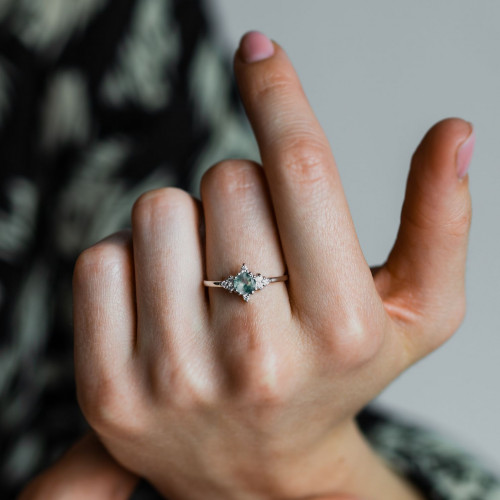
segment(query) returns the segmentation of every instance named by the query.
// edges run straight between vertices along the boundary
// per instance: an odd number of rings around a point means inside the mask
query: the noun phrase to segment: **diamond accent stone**
[[[270,280],[260,274],[259,274],[255,276],[256,289],[259,290],[263,289],[266,286],[270,284]]]
[[[235,277],[231,276],[225,280],[221,282],[221,286],[227,290],[231,292],[233,292],[235,291],[234,286],[234,278]]]

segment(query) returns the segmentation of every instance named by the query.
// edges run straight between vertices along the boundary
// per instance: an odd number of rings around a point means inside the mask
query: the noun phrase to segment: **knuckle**
[[[129,410],[127,401],[129,397],[123,397],[124,391],[117,387],[117,383],[109,378],[101,377],[97,384],[95,379],[91,382],[80,382],[77,386],[77,397],[82,412],[90,426],[100,435],[113,436],[132,436],[138,434],[138,421],[137,412],[127,411]]]
[[[288,177],[294,182],[306,188],[311,186],[322,185],[327,177],[331,172],[331,164],[328,151],[325,145],[314,136],[312,132],[307,132],[301,131],[299,137],[293,138],[288,137],[286,146],[282,150],[281,156],[279,160]]]
[[[173,380],[171,379],[157,394],[161,402],[169,407],[186,412],[196,412],[205,408],[210,408],[216,406],[217,402],[219,401],[217,387],[204,381],[194,380]]]
[[[200,363],[194,371],[189,370],[179,361],[171,357],[168,363],[158,360],[150,367],[148,375],[149,379],[148,386],[151,392],[153,398],[159,406],[165,406],[184,411],[195,411],[201,408],[211,406],[214,402],[218,401],[218,392],[217,377],[211,376],[206,376],[206,370],[202,366],[203,362],[200,359]]]
[[[252,414],[252,420],[259,422],[261,424],[269,423],[283,412],[290,400],[282,392],[278,391],[276,387],[269,386],[269,383],[261,382],[260,385],[256,385],[248,389],[240,394],[240,401],[242,401],[242,405],[248,413]]]
[[[122,264],[122,257],[115,246],[106,242],[101,242],[83,251],[78,257],[75,263],[73,281],[77,286],[85,282],[95,276],[99,276],[115,272]]]
[[[257,182],[262,182],[262,168],[257,164],[248,160],[224,160],[211,167],[204,175],[201,182],[201,188],[202,194],[208,191],[212,193],[217,193],[222,196],[229,196],[235,193],[252,189]]]
[[[290,347],[279,345],[262,335],[263,328],[255,322],[237,322],[232,329],[229,325],[227,330],[231,332],[231,343],[227,350],[230,354],[225,361],[229,390],[248,407],[254,408],[273,409],[283,406],[293,394],[300,369],[291,369],[302,365],[297,359],[298,353]]]
[[[181,189],[173,187],[165,187],[147,192],[143,194],[137,199],[132,208],[132,221],[136,224],[144,224],[158,217],[181,217],[185,214],[187,210],[192,210],[194,201],[189,193]]]
[[[456,237],[461,238],[467,235],[470,229],[471,224],[472,220],[472,212],[471,208],[469,204],[465,206],[461,205],[460,209],[453,213],[449,221],[446,225],[446,229],[449,234]]]
[[[343,320],[337,320],[335,326],[324,326],[328,330],[321,335],[322,340],[320,349],[327,360],[330,365],[333,358],[336,362],[336,367],[349,370],[353,369],[357,369],[365,365],[375,358],[380,349],[384,336],[384,327],[380,324],[380,320],[373,318],[368,318],[366,314],[361,314],[357,312],[347,314]]]
[[[243,369],[244,373],[240,373],[238,377],[237,395],[237,399],[243,402],[244,406],[262,412],[262,415],[271,413],[285,407],[291,396],[290,392],[286,387],[290,385],[289,378],[284,376],[284,370],[281,370],[277,367],[271,367],[261,360],[256,362],[249,361],[246,365],[252,368]]]
[[[419,205],[407,205],[405,202],[401,215],[402,223],[408,223],[414,228],[425,231],[438,229],[444,234],[459,239],[463,239],[468,234],[472,220],[472,210],[470,197],[464,202],[461,198],[453,202],[452,206],[437,210],[435,205],[426,201],[426,194],[422,191],[419,197],[423,202]]]
[[[256,77],[250,90],[250,94],[253,101],[261,102],[265,102],[270,99],[272,103],[277,95],[279,95],[281,99],[294,95],[300,87],[296,78],[288,71],[287,71],[278,67],[272,70],[264,72]]]
[[[97,383],[84,383],[80,382],[77,387],[77,394],[80,407],[89,424],[96,430],[100,430],[104,427],[108,428],[114,420],[113,415],[120,412],[116,406],[114,384],[102,380]]]

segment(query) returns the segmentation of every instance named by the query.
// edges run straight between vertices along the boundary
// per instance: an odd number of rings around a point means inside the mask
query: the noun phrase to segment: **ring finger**
[[[244,262],[253,274],[261,273],[269,278],[285,274],[285,265],[266,182],[261,167],[253,162],[242,160],[231,160],[219,163],[207,172],[202,180],[201,191],[206,223],[206,247],[207,279],[212,280],[219,280],[238,273]],[[234,317],[271,324],[279,318],[283,321],[290,313],[289,301],[286,286],[281,283],[275,283],[252,295],[248,304],[244,304],[239,296],[229,296],[226,290],[210,288],[210,303],[211,315],[219,331],[225,331],[226,320]]]

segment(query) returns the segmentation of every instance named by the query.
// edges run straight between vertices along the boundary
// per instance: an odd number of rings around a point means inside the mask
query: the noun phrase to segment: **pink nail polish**
[[[476,137],[474,129],[469,136],[462,145],[458,149],[456,161],[457,173],[459,179],[463,179],[467,173],[472,157],[474,149]]]
[[[261,61],[270,57],[274,54],[274,45],[268,37],[257,31],[250,31],[243,36],[240,43],[239,52],[242,59],[247,63],[251,63]]]

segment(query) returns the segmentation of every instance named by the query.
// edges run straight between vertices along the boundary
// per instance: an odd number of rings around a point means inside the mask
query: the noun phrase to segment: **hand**
[[[469,178],[463,175],[472,150],[471,125],[459,119],[447,120],[433,127],[414,154],[397,240],[385,264],[372,273],[362,254],[330,147],[303,93],[297,77],[283,50],[256,32],[245,36],[234,62],[241,95],[260,147],[263,166],[240,160],[222,162],[210,170],[202,180],[202,206],[186,193],[171,187],[147,193],[136,202],[132,215],[132,231],[114,235],[82,253],[76,265],[74,279],[75,358],[78,393],[82,410],[112,455],[127,468],[148,479],[166,496],[173,499],[216,499],[300,498],[331,494],[347,494],[375,500],[420,498],[412,488],[388,470],[371,451],[354,425],[354,415],[407,367],[442,344],[458,327],[465,313],[464,274],[470,214]],[[251,270],[272,276],[288,273],[290,282],[273,284],[253,296],[248,304],[220,289],[209,289],[208,299],[201,279],[221,279],[237,272],[243,260]],[[199,227],[203,215],[206,228],[206,241],[200,236]]]
[[[20,495],[19,500],[113,500],[128,500],[138,480],[135,476],[118,465],[100,443],[94,434],[88,434],[74,445],[65,455],[52,466],[29,483]]]
[[[138,478],[115,462],[93,433],[89,433],[76,443],[52,466],[32,480],[23,490],[19,496],[19,500],[129,500],[132,493],[138,481]],[[309,498],[303,500],[358,500],[352,497],[329,496]]]

